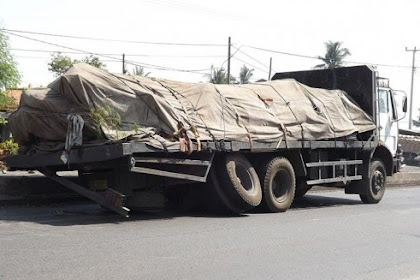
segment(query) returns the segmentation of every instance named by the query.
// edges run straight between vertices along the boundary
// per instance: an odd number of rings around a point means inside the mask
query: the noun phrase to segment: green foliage
[[[145,73],[144,67],[139,66],[135,66],[135,68],[134,68],[132,73],[134,73],[132,74],[138,76],[149,77],[147,76],[151,73],[149,72]]]
[[[105,69],[106,65],[100,61],[98,57],[91,55],[82,59],[82,62],[84,62],[93,66],[101,69]]]
[[[48,64],[48,70],[54,73],[57,77],[65,73],[73,64],[77,62],[77,60],[74,60],[67,56],[62,55],[60,52],[59,52],[52,54],[51,60]]]
[[[134,124],[134,130],[136,134],[139,134],[140,130],[140,128],[139,124],[135,123]]]
[[[51,60],[48,64],[48,70],[54,73],[57,77],[63,74],[76,63],[80,62],[79,61],[73,59],[68,56],[63,55],[59,52],[53,54]],[[101,69],[105,69],[106,65],[100,61],[98,57],[91,55],[82,59],[82,62],[84,62],[93,66]]]
[[[336,68],[342,66],[343,62],[343,61],[347,56],[351,55],[350,51],[346,48],[342,48],[342,42],[337,42],[329,41],[325,43],[326,51],[326,53],[324,57],[318,56],[318,59],[322,60],[325,63],[317,65],[316,64],[315,68],[327,69],[331,69]]]
[[[8,42],[8,38],[0,29],[0,90],[10,88],[17,87],[20,81],[21,76],[17,68],[17,65],[13,58],[13,57],[10,53],[10,48]]]
[[[7,110],[7,109],[16,107],[16,103],[15,99],[7,95],[3,92],[0,92],[0,110]]]
[[[223,67],[218,69],[212,67],[212,72],[210,76],[209,74],[209,82],[215,84],[227,84],[228,82],[226,70]],[[236,81],[236,80],[231,74],[230,79],[230,83],[235,83]]]
[[[90,110],[90,114],[95,124],[96,129],[100,132],[102,127],[105,127],[113,129],[119,129],[121,125],[121,118],[119,114],[111,107],[107,105],[106,106],[95,108],[91,108]]]
[[[7,150],[9,150],[11,155],[17,155],[18,153],[19,146],[18,143],[14,142],[14,139],[12,138],[10,139],[0,143],[0,149]]]
[[[243,65],[240,70],[239,79],[240,84],[248,84],[250,79],[253,75],[253,73],[254,69],[250,69],[245,65]]]
[[[1,115],[0,117],[0,127],[4,126],[8,123],[7,122]]]

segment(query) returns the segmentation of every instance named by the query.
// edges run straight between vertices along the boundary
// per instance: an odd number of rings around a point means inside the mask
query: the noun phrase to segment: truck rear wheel
[[[386,178],[386,173],[384,165],[382,161],[378,159],[372,159],[369,170],[370,178],[363,179],[363,188],[366,188],[363,194],[360,194],[360,197],[363,202],[369,204],[375,204],[379,202],[382,198],[384,194],[385,190]]]
[[[289,209],[294,199],[296,181],[293,167],[289,160],[283,157],[275,157],[266,163],[260,173],[260,178],[263,191],[263,197],[262,204],[265,209],[272,212],[283,212]]]
[[[228,206],[230,208],[239,209],[243,212],[259,205],[262,199],[262,192],[260,182],[257,173],[245,156],[238,154],[228,154],[221,158],[220,162],[218,162],[219,166],[220,182],[221,185],[218,191],[220,196],[225,198],[232,207]]]

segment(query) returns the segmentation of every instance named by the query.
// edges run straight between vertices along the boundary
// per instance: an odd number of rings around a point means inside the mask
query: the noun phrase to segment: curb
[[[400,172],[402,173],[393,174],[395,175],[387,178],[388,179],[387,186],[393,187],[404,186],[419,186],[420,184],[420,172]]]

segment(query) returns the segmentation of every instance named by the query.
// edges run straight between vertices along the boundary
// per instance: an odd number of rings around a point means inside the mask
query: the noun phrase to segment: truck
[[[14,137],[21,144],[20,154],[6,158],[9,168],[38,170],[56,182],[123,216],[128,216],[130,208],[147,208],[163,207],[170,201],[178,199],[188,185],[191,190],[205,186],[224,207],[235,213],[242,213],[256,207],[272,212],[285,212],[295,199],[302,196],[315,185],[343,188],[347,194],[358,194],[364,203],[377,204],[384,195],[387,177],[399,171],[401,164],[401,155],[398,149],[398,121],[403,118],[407,108],[406,96],[402,96],[399,102],[387,79],[380,78],[376,70],[368,65],[330,69],[275,73],[271,81],[247,85],[222,85],[183,83],[158,79],[114,74],[83,64],[77,64],[45,89],[31,89],[23,95],[19,109],[9,119]],[[77,170],[79,180],[75,182],[62,177],[58,171]],[[200,193],[202,201],[211,201],[207,190]]]

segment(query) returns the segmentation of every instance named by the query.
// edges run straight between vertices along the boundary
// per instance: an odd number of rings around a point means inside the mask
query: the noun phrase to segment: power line
[[[221,58],[226,56],[218,55],[165,55],[155,54],[157,55],[151,54],[125,54],[126,56],[137,57],[152,57],[173,58]],[[77,52],[54,50],[47,50],[31,49],[11,48],[10,50],[14,51],[35,52],[52,53],[56,53],[61,52],[59,53],[74,54],[85,54],[82,52]],[[98,53],[98,55],[120,55],[122,54],[114,53]]]
[[[114,42],[125,43],[142,44],[157,45],[183,46],[200,47],[224,47],[227,45],[223,44],[199,43],[189,43],[167,42],[154,42],[146,41],[126,40],[103,38],[93,37],[79,36],[56,34],[40,32],[28,31],[9,29],[2,28],[1,30],[7,32],[11,32],[27,34],[36,35],[48,36],[64,38],[77,39],[83,40],[102,41]]]
[[[316,59],[320,59],[318,57],[306,55],[292,53],[280,51],[268,49],[262,48],[246,45],[243,47],[247,47],[249,48],[258,50],[273,53],[277,53],[279,54],[292,56],[304,58]]]
[[[231,53],[230,58],[233,58],[236,54],[242,47],[242,45],[238,47],[240,48],[238,48],[234,47],[234,46],[232,43],[231,46],[235,48],[236,50],[232,55]],[[221,69],[224,65],[229,59],[228,57],[221,65],[220,67]]]
[[[51,53],[58,53],[75,54],[86,54],[82,52],[70,51],[54,50],[56,51],[48,50],[30,49],[12,48],[9,49],[12,51],[16,51],[33,52]],[[116,54],[106,54],[109,55],[118,55]]]
[[[320,59],[319,57],[293,53],[280,51],[262,48],[246,45],[244,47],[252,48],[253,49],[267,52],[274,53],[291,56],[303,58],[314,59]],[[343,62],[347,63],[356,64],[360,64],[378,66],[386,67],[403,68],[412,68],[409,66],[402,65],[382,64],[378,63],[362,62],[350,61],[344,60]]]
[[[51,59],[47,57],[43,57],[29,56],[24,56],[14,55],[15,58],[19,58],[30,59],[37,59],[44,60],[48,60]]]
[[[239,52],[246,56],[254,61],[267,68],[270,68],[267,66],[263,63],[254,58],[241,50]]]
[[[22,35],[16,34],[12,32],[8,31],[4,31],[7,33],[11,35],[38,42],[54,46],[75,51],[80,53],[93,55],[105,57],[117,60],[121,60],[118,58],[117,58],[107,55],[99,54],[101,53],[91,52],[75,48],[69,47],[54,43],[49,42],[34,38]]]
[[[252,64],[241,59],[237,57],[235,57],[233,58],[241,62],[254,68],[264,72],[268,74],[268,71],[260,68]]]
[[[112,59],[116,61],[122,61],[122,59],[107,55],[100,54],[100,53],[85,51],[83,50],[52,43],[37,39],[21,35],[15,34],[9,31],[4,31],[7,33],[15,36],[34,41],[40,42],[46,44],[51,45],[62,48],[68,49],[82,53],[87,54],[104,57],[107,58]],[[186,72],[198,74],[203,74],[198,71],[206,71],[209,69],[190,70],[180,69],[162,66],[133,61],[127,61],[127,63],[137,66],[154,69],[166,71]]]
[[[160,66],[152,64],[142,63],[144,62],[139,62],[128,60],[124,61],[128,64],[135,65],[133,66],[138,66],[146,68],[154,69],[158,70],[169,71],[184,72],[198,74],[205,74],[201,72],[208,72],[208,68],[204,69],[197,69],[191,70],[174,68],[170,67]]]

